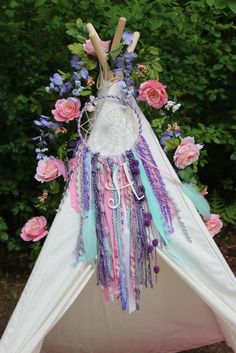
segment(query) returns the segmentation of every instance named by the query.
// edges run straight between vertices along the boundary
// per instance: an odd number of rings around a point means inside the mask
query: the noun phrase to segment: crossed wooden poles
[[[94,47],[100,64],[103,72],[104,79],[107,80],[112,80],[116,78],[116,77],[111,70],[107,61],[107,56],[104,50],[100,44],[101,40],[93,25],[91,23],[87,23],[87,28],[89,33],[89,37]],[[122,36],[126,23],[126,18],[122,17],[120,17],[118,22],[111,46],[111,50],[115,49],[120,43],[122,38]],[[140,36],[140,32],[135,32],[134,31],[132,40],[133,39],[132,43],[128,46],[127,51],[128,52],[130,53],[134,51]]]

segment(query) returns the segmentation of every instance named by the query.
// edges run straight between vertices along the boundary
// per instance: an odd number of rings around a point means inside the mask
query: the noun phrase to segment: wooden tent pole
[[[112,79],[114,75],[113,74],[107,62],[107,56],[102,47],[100,43],[101,40],[93,25],[90,23],[89,23],[86,25],[89,33],[89,37],[93,45],[97,55],[99,61],[103,71],[104,77],[104,79]]]
[[[99,61],[103,70],[105,79],[109,79],[113,77],[113,74],[107,62],[107,57],[104,51],[104,50],[100,44],[100,42],[96,34],[94,33],[92,33],[88,35],[94,47]]]
[[[133,33],[133,42],[128,46],[127,51],[129,53],[134,52],[136,46],[140,36],[140,33],[136,31],[136,32]]]
[[[114,36],[111,47],[111,51],[117,47],[120,43],[122,36],[126,23],[126,18],[124,17],[120,17],[118,22]]]

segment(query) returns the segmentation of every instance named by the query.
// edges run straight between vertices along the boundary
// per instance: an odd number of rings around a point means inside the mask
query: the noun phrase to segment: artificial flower
[[[43,216],[36,216],[38,217],[34,217],[27,221],[27,222],[23,227],[20,235],[23,240],[28,241],[32,241],[34,242],[39,240],[46,236],[48,233],[48,231],[46,229],[47,221],[45,217]]]
[[[195,144],[194,138],[189,136],[184,138],[183,138],[180,144],[177,148],[174,155],[174,160],[176,167],[180,169],[184,169],[184,168],[198,160],[200,153],[200,151],[203,147],[203,145],[197,144]]]
[[[67,175],[65,166],[62,160],[56,158],[51,156],[52,157],[45,157],[42,159],[38,161],[38,164],[36,170],[35,179],[42,183],[51,181],[61,176],[63,176],[63,177],[65,181]]]
[[[221,220],[220,219],[220,215],[218,214],[210,214],[210,216],[207,216],[203,217],[204,223],[205,221],[206,226],[212,237],[219,233],[223,226],[223,224]]]
[[[139,98],[141,101],[145,101],[149,104],[148,105],[156,109],[160,109],[163,105],[165,105],[168,99],[168,96],[165,90],[167,86],[158,81],[154,80],[148,80],[140,85],[139,92]]]
[[[87,54],[92,56],[95,57],[97,56],[95,49],[91,41],[92,40],[85,40],[87,41],[83,44],[83,48],[84,50]],[[104,50],[104,51],[106,54],[109,50],[110,41],[102,41],[101,39],[100,44]]]
[[[62,122],[68,122],[75,119],[79,116],[80,112],[81,103],[79,99],[74,97],[70,97],[66,99],[60,99],[56,102],[54,111],[53,109],[52,112],[53,116],[54,115],[55,120]]]

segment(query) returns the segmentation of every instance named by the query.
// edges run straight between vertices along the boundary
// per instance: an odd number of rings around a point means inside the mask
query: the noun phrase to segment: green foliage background
[[[167,84],[170,98],[175,97],[183,104],[183,129],[189,134],[195,136],[198,143],[204,143],[207,151],[209,163],[200,173],[203,183],[209,185],[210,192],[216,189],[226,203],[231,203],[234,189],[235,171],[233,164],[236,158],[235,123],[233,73],[235,69],[235,58],[233,54],[236,44],[233,32],[235,28],[234,21],[236,8],[234,1],[212,0],[187,1],[181,0],[139,0],[133,1],[91,0],[2,0],[0,16],[0,121],[1,135],[0,158],[1,201],[0,208],[0,256],[8,260],[8,266],[16,262],[20,264],[33,260],[40,246],[23,242],[19,237],[21,227],[28,218],[35,215],[34,202],[37,195],[38,184],[33,178],[36,165],[34,147],[31,138],[37,134],[33,121],[40,113],[41,106],[37,103],[43,101],[44,110],[50,108],[50,102],[45,101],[44,87],[48,84],[49,78],[58,68],[66,69],[68,65],[69,53],[66,46],[72,41],[66,34],[65,23],[80,17],[85,21],[93,23],[103,39],[110,39],[113,34],[118,18],[124,15],[128,20],[128,29],[141,31],[139,48],[146,48],[151,45],[158,48],[160,56],[160,63],[163,69],[159,79]],[[52,210],[51,218],[56,210]],[[2,255],[8,253],[8,257]]]

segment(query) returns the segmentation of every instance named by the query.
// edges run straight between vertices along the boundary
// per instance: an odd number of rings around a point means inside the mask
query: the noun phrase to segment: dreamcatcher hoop
[[[81,123],[83,115],[88,111],[88,109],[91,105],[92,104],[97,102],[103,99],[113,100],[123,105],[127,106],[134,112],[138,122],[138,126],[137,141],[141,135],[142,131],[142,123],[140,114],[137,108],[129,101],[125,98],[120,97],[115,95],[101,95],[92,99],[86,103],[85,104],[78,117],[77,122],[77,128],[79,137],[82,143],[90,150],[89,143],[88,145],[88,140],[84,137],[81,131]]]

